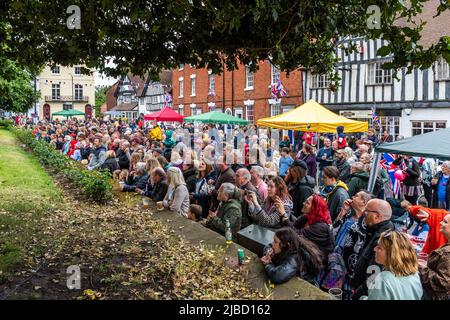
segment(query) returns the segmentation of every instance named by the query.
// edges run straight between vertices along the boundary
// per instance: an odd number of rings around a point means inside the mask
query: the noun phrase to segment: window
[[[311,80],[311,88],[329,88],[330,84],[330,82],[328,77],[329,76],[325,74],[323,75],[312,75]]]
[[[386,84],[391,84],[392,82],[392,70],[388,69],[382,69],[381,66],[384,62],[377,62],[375,63],[371,63],[367,65],[367,84],[369,85]]]
[[[63,110],[69,110],[73,109],[73,105],[71,104],[64,103],[63,106]]]
[[[179,69],[180,71],[184,69],[184,64],[179,64]]]
[[[271,116],[275,116],[280,114],[280,109],[281,111],[280,104],[272,104],[271,107]]]
[[[75,67],[74,70],[74,74],[77,75],[81,75],[81,67]]]
[[[180,115],[184,115],[184,108],[180,108],[179,107],[178,112]]]
[[[202,109],[200,108],[194,108],[196,109],[192,109],[193,115],[198,115],[202,114]]]
[[[179,81],[179,87],[180,89],[179,96],[181,99],[184,95],[184,80],[182,79],[180,80]]]
[[[60,98],[60,84],[52,84],[52,100],[59,100]]]
[[[77,100],[82,100],[83,94],[83,86],[80,84],[76,84],[75,87],[75,91],[74,89],[75,95],[74,99]]]
[[[252,105],[247,105],[246,108],[246,120],[247,120],[253,123],[254,121],[254,106]]]
[[[280,69],[278,68],[272,64],[271,65],[271,83],[272,85],[277,83],[280,78]]]
[[[125,95],[127,96],[124,96],[124,102],[129,103],[131,101],[131,97],[129,95]]]
[[[191,78],[191,96],[195,96],[196,94],[196,78]]]
[[[60,68],[59,66],[55,66],[50,70],[52,70],[52,74],[60,74]]]
[[[250,68],[246,66],[245,72],[246,72],[246,89],[248,90],[253,89],[254,83],[254,75]]]
[[[437,80],[450,80],[450,69],[449,65],[445,60],[445,59],[441,57],[438,60],[436,63]]]
[[[158,97],[156,96],[152,96],[152,104],[157,104],[158,102]]]
[[[210,92],[214,92],[215,90],[215,79],[214,74],[210,74],[209,77],[209,90]]]
[[[413,136],[422,134],[439,130],[440,129],[445,129],[446,127],[446,121],[412,121],[412,134]]]

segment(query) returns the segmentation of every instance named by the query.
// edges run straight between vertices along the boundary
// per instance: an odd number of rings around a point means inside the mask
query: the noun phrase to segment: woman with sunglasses
[[[422,296],[423,292],[418,270],[418,265],[416,253],[407,235],[397,231],[384,231],[381,235],[377,245],[374,250],[376,263],[383,266],[382,272],[376,272],[378,266],[374,265],[375,274],[369,279],[368,292],[368,296],[362,296],[361,300],[420,300]]]

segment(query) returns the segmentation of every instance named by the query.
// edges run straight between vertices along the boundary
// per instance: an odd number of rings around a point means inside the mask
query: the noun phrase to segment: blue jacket
[[[290,165],[295,161],[289,155],[286,157],[281,157],[279,161],[279,175],[283,177],[286,175]]]

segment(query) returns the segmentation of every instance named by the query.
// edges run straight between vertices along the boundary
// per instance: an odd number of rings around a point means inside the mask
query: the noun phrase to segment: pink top
[[[264,201],[268,196],[267,184],[262,180],[260,180],[260,183],[256,186],[255,187],[260,195],[263,199]]]

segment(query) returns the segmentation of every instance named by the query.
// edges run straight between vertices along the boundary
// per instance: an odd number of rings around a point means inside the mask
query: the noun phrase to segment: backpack
[[[342,288],[344,284],[346,272],[346,269],[343,257],[337,252],[333,252],[328,255],[328,265],[320,282],[320,286],[322,289],[327,291],[332,288]]]

